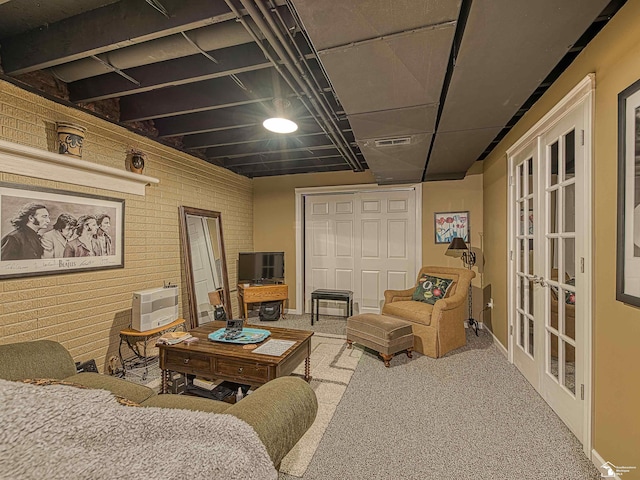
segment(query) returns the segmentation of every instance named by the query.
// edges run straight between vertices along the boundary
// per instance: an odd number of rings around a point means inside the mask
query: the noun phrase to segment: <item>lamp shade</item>
[[[463,253],[468,251],[468,247],[463,239],[459,237],[454,237],[449,245],[448,249],[445,253],[445,255],[455,257],[461,257]]]

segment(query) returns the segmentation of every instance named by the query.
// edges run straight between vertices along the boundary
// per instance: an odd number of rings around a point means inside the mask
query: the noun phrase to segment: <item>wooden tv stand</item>
[[[288,300],[288,286],[285,284],[274,284],[258,285],[252,284],[249,286],[245,286],[245,284],[238,284],[237,288],[239,307],[244,316],[245,321],[248,317],[248,304],[272,301],[281,301],[282,303],[281,315],[284,316],[284,304],[285,300]]]

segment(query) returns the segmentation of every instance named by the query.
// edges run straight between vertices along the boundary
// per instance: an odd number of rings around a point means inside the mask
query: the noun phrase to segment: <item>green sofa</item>
[[[75,363],[67,350],[59,343],[48,340],[0,345],[0,379],[19,381],[27,379],[57,379],[91,388],[105,390],[146,407],[170,408],[229,414],[241,419],[253,428],[264,445],[275,467],[279,467],[281,461],[309,428],[315,419],[318,405],[315,393],[305,381],[296,377],[281,377],[269,382],[235,404],[226,403],[199,397],[180,395],[158,395],[150,388],[118,378],[97,373],[76,373]]]

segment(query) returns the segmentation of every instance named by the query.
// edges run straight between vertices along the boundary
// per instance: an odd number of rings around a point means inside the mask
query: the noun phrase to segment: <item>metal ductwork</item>
[[[364,169],[360,161],[356,156],[337,124],[337,118],[321,93],[317,91],[317,86],[310,80],[313,76],[305,70],[302,58],[294,53],[283,35],[281,28],[270,12],[261,1],[239,0],[257,27],[258,31],[273,50],[277,58],[273,57],[265,48],[263,51],[273,64],[277,71],[291,88],[298,96],[309,112],[318,122],[347,162],[354,171],[363,171]],[[230,9],[236,14],[238,19],[248,31],[257,36],[246,22],[231,0],[225,0]],[[280,67],[280,63],[284,66],[285,71]],[[287,30],[285,24],[283,30]],[[262,44],[256,39],[259,45]]]

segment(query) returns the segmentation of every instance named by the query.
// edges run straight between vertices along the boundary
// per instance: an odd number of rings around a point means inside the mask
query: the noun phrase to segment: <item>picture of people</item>
[[[5,184],[0,184],[0,278],[34,275],[100,268],[120,268],[124,266],[123,255],[124,200],[116,199]]]
[[[75,231],[77,223],[75,218],[71,215],[66,213],[62,213],[58,217],[52,229],[41,235],[41,242],[44,250],[42,258],[59,258],[64,256],[64,251],[68,241],[75,237]]]
[[[50,222],[49,213],[45,205],[32,202],[23,206],[11,220],[11,224],[14,228],[13,230],[2,237],[0,244],[0,254],[1,260],[13,260],[36,259],[42,258],[44,251],[39,234],[40,230],[47,228]]]

